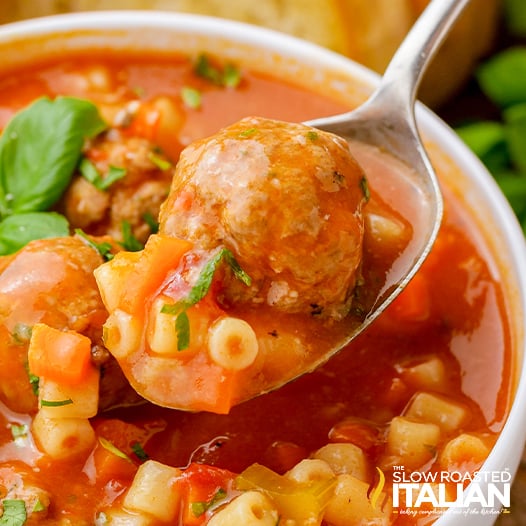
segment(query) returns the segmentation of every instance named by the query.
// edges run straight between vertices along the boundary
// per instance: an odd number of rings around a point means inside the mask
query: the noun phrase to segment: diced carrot
[[[417,273],[411,280],[406,287],[387,309],[386,312],[391,318],[401,323],[408,322],[420,322],[429,319],[431,308],[431,301],[428,280],[426,276],[422,273]]]
[[[182,522],[187,526],[198,526],[204,523],[206,519],[206,511],[215,505],[221,504],[221,501],[227,500],[228,494],[231,490],[235,475],[229,471],[211,466],[193,463],[184,472],[180,480],[176,483],[180,491],[185,495]]]
[[[94,367],[91,360],[91,339],[74,331],[65,331],[59,330],[42,323],[37,323],[33,327],[28,353],[28,363],[30,372],[36,376],[43,377],[56,382],[71,385],[75,385],[83,381],[87,377]]]
[[[126,480],[132,479],[137,470],[137,465],[128,457],[124,453],[120,453],[118,449],[112,443],[111,447],[103,446],[103,442],[99,441],[93,451],[93,459],[96,473],[96,477],[98,481],[106,482],[113,479]],[[115,451],[111,450],[115,447]]]
[[[176,268],[181,258],[192,246],[190,242],[177,238],[156,234],[150,236],[141,255],[128,277],[128,285],[123,292],[120,307],[126,312],[133,315],[138,315],[144,306],[145,302],[162,284],[169,271]]]

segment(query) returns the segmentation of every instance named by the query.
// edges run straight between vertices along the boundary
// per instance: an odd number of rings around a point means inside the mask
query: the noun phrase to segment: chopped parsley
[[[41,400],[39,404],[43,407],[59,407],[68,405],[73,404],[73,400],[70,398],[62,400]]]
[[[224,87],[234,88],[238,86],[241,80],[241,72],[237,67],[232,64],[226,64],[222,69],[212,64],[206,54],[200,54],[197,59],[194,68],[196,75],[207,80],[213,84]]]
[[[3,512],[0,518],[0,526],[21,526],[25,524],[27,517],[25,502],[20,499],[4,499],[2,502]]]
[[[136,442],[131,445],[132,452],[133,451],[140,461],[145,461],[149,459],[149,455],[145,452],[142,446],[139,442]]]
[[[315,141],[319,138],[319,136],[318,132],[317,132],[313,130],[307,132],[307,137],[309,140],[314,142]]]
[[[11,434],[16,443],[17,439],[23,439],[27,437],[28,433],[28,426],[25,424],[11,424],[10,426]]]
[[[158,222],[153,216],[151,212],[147,212],[141,217],[144,221],[149,227],[152,234],[153,234],[157,233],[159,228],[159,223]]]
[[[209,260],[202,270],[195,284],[191,289],[187,297],[173,304],[166,304],[162,307],[161,312],[176,315],[175,326],[178,338],[178,350],[183,350],[188,348],[190,339],[190,327],[188,317],[186,311],[205,297],[209,290],[213,280],[216,270],[222,262],[225,262],[233,272],[235,277],[247,286],[251,286],[251,278],[241,267],[230,250],[226,248],[222,248]]]
[[[365,200],[369,202],[370,196],[370,191],[368,183],[366,176],[362,177],[359,184],[364,196]]]
[[[228,493],[223,488],[219,488],[209,501],[197,501],[191,503],[191,510],[195,517],[199,517],[203,515],[208,510],[212,508],[217,504],[225,499]]]
[[[202,104],[202,96],[201,92],[197,89],[189,86],[184,86],[181,90],[181,97],[186,107],[193,109],[199,109]]]
[[[116,456],[125,460],[132,462],[129,456],[125,453],[119,449],[111,442],[105,438],[100,436],[98,438],[99,442],[104,449],[105,449]]]
[[[258,132],[257,128],[250,128],[248,129],[243,131],[239,133],[239,136],[242,137],[249,137],[253,135]]]
[[[75,229],[75,233],[80,237],[85,240],[88,245],[95,250],[98,251],[102,258],[107,261],[111,260],[114,256],[111,251],[112,247],[111,243],[107,242],[103,242],[99,243],[94,241],[93,239],[80,229]]]
[[[82,176],[98,189],[104,191],[108,189],[117,181],[124,178],[127,172],[125,168],[116,167],[110,165],[107,173],[104,178],[92,162],[88,158],[84,157],[80,160],[79,169]]]
[[[121,224],[121,232],[122,230],[123,241],[118,243],[126,250],[132,252],[141,251],[145,246],[134,236],[131,225],[127,220],[123,220]]]
[[[152,151],[148,153],[148,159],[158,168],[163,171],[165,171],[169,169],[173,166],[171,162],[166,159],[163,158],[156,153]]]

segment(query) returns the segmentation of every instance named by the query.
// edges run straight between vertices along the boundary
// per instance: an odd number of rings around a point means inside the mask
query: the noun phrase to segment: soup
[[[9,73],[0,80],[0,123],[3,128],[18,111],[40,97],[72,96],[92,101],[110,126],[100,142],[98,121],[88,114],[93,133],[83,150],[83,159],[53,208],[66,214],[76,234],[33,241],[0,260],[1,369],[0,487],[4,513],[26,517],[26,524],[212,524],[316,524],[346,526],[369,520],[382,524],[415,524],[431,512],[429,499],[422,507],[420,517],[403,512],[411,506],[391,489],[401,473],[473,473],[482,465],[506,419],[512,387],[511,341],[503,293],[490,252],[458,195],[445,188],[446,216],[435,248],[409,286],[372,327],[321,368],[271,393],[234,406],[219,404],[226,392],[212,392],[210,405],[191,413],[146,402],[129,385],[133,359],[120,368],[107,352],[120,356],[110,342],[108,315],[125,289],[127,302],[142,305],[160,285],[144,285],[145,275],[169,270],[173,263],[160,256],[146,268],[137,261],[153,244],[167,241],[157,231],[157,216],[170,188],[174,167],[183,148],[250,114],[296,122],[345,110],[338,102],[254,71],[246,71],[208,57],[98,56],[74,56]],[[365,208],[364,256],[386,273],[406,244],[410,222],[374,193]],[[325,342],[335,323],[306,322],[286,313],[293,335]],[[233,306],[229,314],[244,315],[272,343],[277,337],[271,310],[259,315]],[[295,366],[297,340],[290,337],[281,347],[282,370]],[[123,284],[111,289],[118,280],[100,278],[101,268],[120,268]],[[387,254],[379,252],[377,231],[394,239]],[[196,322],[189,328],[192,340],[207,332]],[[354,153],[367,172],[369,152]],[[134,275],[121,270],[128,264],[139,264]],[[182,250],[169,242],[165,255]],[[197,380],[181,390],[200,390]],[[450,498],[457,489],[455,480],[450,480]],[[179,359],[176,350],[164,358]]]

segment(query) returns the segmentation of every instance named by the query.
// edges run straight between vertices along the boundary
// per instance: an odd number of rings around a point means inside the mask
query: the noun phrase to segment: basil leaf
[[[509,48],[499,53],[481,65],[476,72],[477,79],[482,90],[491,100],[499,106],[504,107],[517,103],[526,102],[526,47]]]
[[[10,254],[15,252],[31,241],[37,239],[59,237],[65,237],[69,235],[69,225],[67,219],[63,216],[54,212],[29,212],[9,216],[0,222],[0,255]]]
[[[480,121],[466,124],[455,129],[460,137],[481,160],[492,173],[505,169],[508,165],[510,160],[508,148],[506,140],[506,132],[505,127],[501,122],[489,121]]]
[[[100,116],[96,106],[89,101],[68,97],[59,97],[52,101],[47,98],[39,99],[13,117],[0,137],[0,215],[4,216],[15,213],[46,210],[57,202],[69,183],[80,158],[85,139],[97,135],[105,129],[106,125]]]
[[[0,526],[21,526],[25,524],[27,518],[27,514],[24,500],[18,499],[4,499],[2,502],[3,509],[3,513],[0,519]]]
[[[503,113],[503,117],[505,124],[505,129],[508,148],[513,166],[522,171],[526,171],[526,103],[514,105],[506,109]]]

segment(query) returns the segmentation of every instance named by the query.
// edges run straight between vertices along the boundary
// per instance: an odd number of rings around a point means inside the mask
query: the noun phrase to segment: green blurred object
[[[522,46],[518,46],[509,48],[495,55],[480,66],[476,72],[476,76],[481,89],[486,95],[490,99],[496,104],[501,107],[506,107],[517,103],[526,102],[526,47]]]
[[[517,36],[526,36],[526,4],[524,0],[504,0],[504,9],[506,25],[511,34]]]

